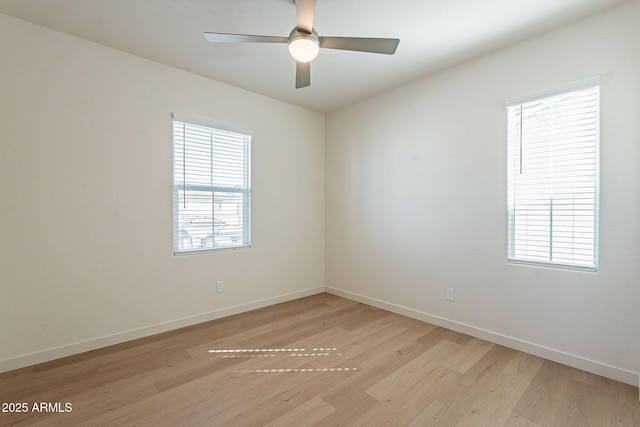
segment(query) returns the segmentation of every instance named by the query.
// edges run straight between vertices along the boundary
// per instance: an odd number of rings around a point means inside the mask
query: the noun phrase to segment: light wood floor
[[[640,426],[640,407],[637,388],[372,307],[327,294],[322,294],[30,367],[0,375],[0,402],[28,403],[28,413],[0,413],[0,425],[123,426],[381,426]],[[49,402],[52,409],[72,412],[33,413],[33,403]]]

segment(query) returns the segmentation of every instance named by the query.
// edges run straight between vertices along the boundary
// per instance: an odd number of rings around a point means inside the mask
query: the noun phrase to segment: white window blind
[[[509,257],[510,261],[521,261],[597,271],[599,156],[599,85],[567,91],[522,103],[508,104],[508,169]]]
[[[250,246],[250,150],[251,136],[247,133],[231,131],[175,119],[173,123],[174,157],[174,253],[245,247]]]

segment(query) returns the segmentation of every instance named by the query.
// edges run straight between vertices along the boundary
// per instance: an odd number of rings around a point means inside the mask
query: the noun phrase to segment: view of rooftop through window
[[[180,252],[241,247],[248,246],[250,242],[250,146],[251,136],[246,134],[178,120],[174,120],[174,252]]]

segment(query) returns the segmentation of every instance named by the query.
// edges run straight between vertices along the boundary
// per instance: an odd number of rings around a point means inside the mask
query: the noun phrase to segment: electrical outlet
[[[224,292],[224,281],[219,280],[217,281],[216,282],[216,292],[219,293]]]
[[[455,299],[454,289],[452,288],[446,288],[446,299],[449,301],[454,301]]]

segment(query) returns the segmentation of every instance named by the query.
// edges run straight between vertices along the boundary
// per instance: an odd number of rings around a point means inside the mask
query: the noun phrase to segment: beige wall
[[[0,215],[0,371],[42,360],[324,290],[324,116],[11,18],[0,15]],[[174,257],[172,251],[172,113],[197,116],[253,130],[252,248],[248,250]],[[225,293],[215,294],[215,280],[225,280]]]
[[[622,6],[445,71],[326,116],[326,285],[330,291],[394,310],[625,381],[637,385],[640,360],[640,128],[640,2],[627,2]],[[506,140],[505,99],[535,92],[594,75],[602,75],[600,257],[598,274],[509,264],[507,257]],[[456,302],[445,301],[446,287],[455,288]]]

